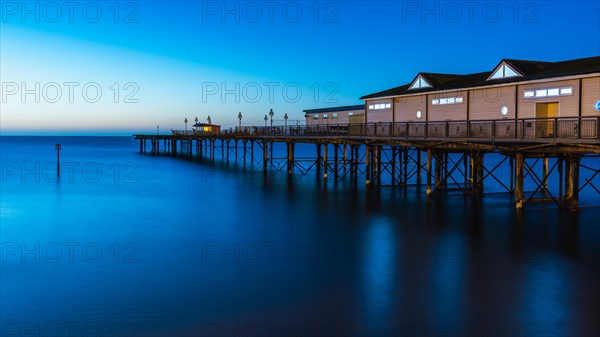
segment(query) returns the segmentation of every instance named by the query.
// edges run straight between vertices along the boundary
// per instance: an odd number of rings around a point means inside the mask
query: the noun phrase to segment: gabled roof
[[[460,75],[451,74],[433,73],[420,72],[413,80],[409,85],[408,89],[412,92],[416,92],[424,89],[428,89],[432,87],[434,88],[438,86],[442,85],[460,76]],[[424,86],[415,88],[412,87],[420,78],[427,82],[428,86]]]
[[[452,90],[498,84],[501,83],[513,83],[525,81],[594,73],[600,73],[600,56],[556,62],[528,61],[524,60],[504,59],[498,64],[495,69],[504,62],[524,76],[518,77],[509,77],[494,79],[489,79],[492,71],[463,75],[420,73],[425,77],[436,83],[430,88],[424,88],[412,90],[408,90],[410,84],[397,87],[361,97],[363,100],[368,99],[401,95],[425,92],[430,92],[442,90]]]

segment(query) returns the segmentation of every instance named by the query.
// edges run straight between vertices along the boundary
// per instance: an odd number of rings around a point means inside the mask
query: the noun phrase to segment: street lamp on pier
[[[285,112],[284,117],[285,126],[287,129],[288,114],[286,113]]]
[[[187,127],[188,119],[186,118],[184,120],[185,126],[185,130],[187,133]]]
[[[207,118],[208,125],[209,124],[211,124],[211,119],[210,114]]]
[[[265,126],[266,128],[267,124],[268,118],[266,114],[264,118]]]
[[[270,117],[271,121],[271,128],[273,125],[273,119],[274,113],[273,109],[270,109],[269,113],[268,113]]]
[[[241,122],[243,117],[241,112],[238,113],[239,126],[241,129]]]

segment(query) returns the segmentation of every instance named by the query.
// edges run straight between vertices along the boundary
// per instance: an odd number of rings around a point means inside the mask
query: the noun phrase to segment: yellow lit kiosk
[[[219,125],[210,124],[202,123],[197,123],[193,125],[193,128],[194,134],[219,134],[221,126]]]

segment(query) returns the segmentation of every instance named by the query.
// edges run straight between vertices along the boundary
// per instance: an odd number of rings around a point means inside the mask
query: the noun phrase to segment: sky
[[[305,109],[361,104],[360,96],[410,83],[419,71],[460,74],[490,71],[504,58],[556,61],[600,55],[600,6],[598,1],[121,1],[0,1],[0,135],[129,135],[137,133],[184,129],[186,117],[190,127],[195,118],[204,123],[209,115],[213,123],[227,128],[238,126],[238,112],[243,113],[242,125],[264,125],[263,116],[273,108],[275,124],[283,124],[283,114],[288,113],[290,123],[303,123]]]

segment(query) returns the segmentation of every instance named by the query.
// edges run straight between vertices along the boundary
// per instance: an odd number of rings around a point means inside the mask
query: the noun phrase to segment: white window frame
[[[534,89],[528,89],[523,91],[523,98],[526,99],[545,98],[552,97],[569,96],[573,95],[573,86],[565,86],[561,87],[553,87]]]
[[[434,105],[445,105],[458,104],[462,104],[464,101],[463,96],[454,96],[452,97],[447,97],[436,99],[432,99],[431,104]]]

